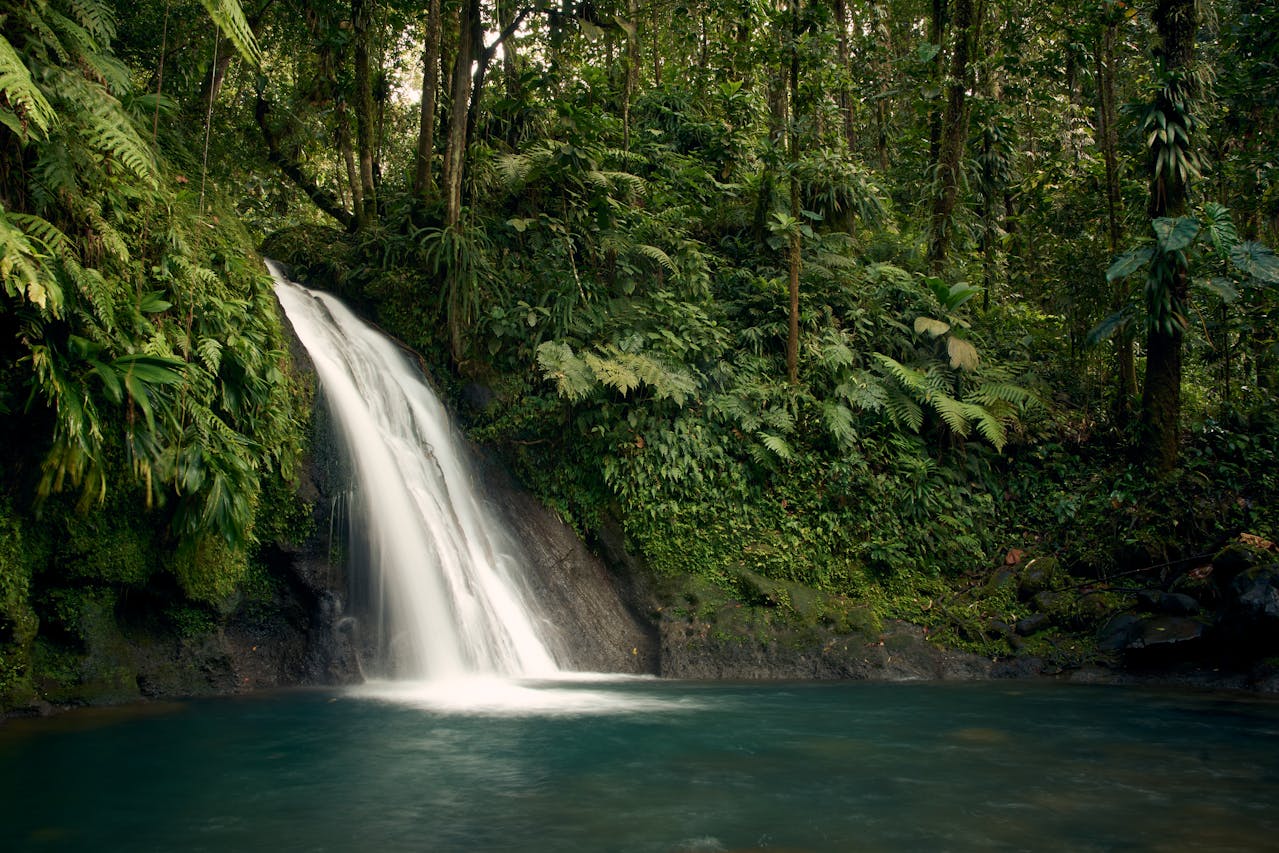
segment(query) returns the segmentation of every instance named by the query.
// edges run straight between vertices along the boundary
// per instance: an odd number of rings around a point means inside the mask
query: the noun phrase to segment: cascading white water
[[[329,408],[345,444],[353,471],[352,525],[360,532],[351,542],[358,571],[367,571],[379,594],[380,619],[395,676],[415,680],[446,680],[469,675],[549,678],[560,674],[515,566],[517,546],[476,494],[467,465],[466,451],[452,429],[446,411],[410,360],[394,343],[359,319],[336,298],[290,283],[275,265],[269,264],[281,305],[315,365]]]

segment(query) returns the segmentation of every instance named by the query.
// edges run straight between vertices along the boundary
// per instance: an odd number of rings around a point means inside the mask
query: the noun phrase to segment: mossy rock
[[[154,542],[157,538],[154,527],[146,524],[144,515],[141,520],[112,506],[85,514],[70,514],[65,517],[66,537],[54,557],[54,569],[62,576],[80,581],[91,581],[131,586],[143,586],[158,566],[158,558]]]
[[[1213,569],[1212,574],[1218,584],[1224,585],[1229,583],[1234,577],[1242,572],[1255,567],[1279,561],[1279,556],[1265,549],[1241,542],[1236,541],[1228,544],[1215,555],[1212,560]]]
[[[1024,602],[1032,599],[1036,594],[1062,587],[1065,582],[1065,574],[1054,557],[1041,557],[1030,560],[1018,573],[1017,589],[1018,595]]]
[[[249,574],[248,555],[244,549],[231,546],[218,536],[206,536],[179,549],[172,559],[171,566],[185,595],[194,601],[210,604],[225,613],[230,612],[238,602],[237,592],[240,584]]]

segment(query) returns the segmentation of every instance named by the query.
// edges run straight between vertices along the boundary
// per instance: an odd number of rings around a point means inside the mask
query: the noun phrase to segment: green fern
[[[57,114],[43,93],[33,80],[28,69],[4,35],[0,33],[0,93],[8,105],[0,105],[0,120],[24,141],[33,138],[43,138],[57,120]],[[30,133],[33,125],[37,133]]]
[[[76,19],[101,46],[106,46],[115,38],[116,28],[116,21],[114,13],[108,5],[98,0],[68,0],[69,5]]]
[[[239,0],[200,0],[209,16],[223,33],[232,43],[243,59],[255,68],[260,67],[262,62],[262,55],[252,30],[248,23]]]

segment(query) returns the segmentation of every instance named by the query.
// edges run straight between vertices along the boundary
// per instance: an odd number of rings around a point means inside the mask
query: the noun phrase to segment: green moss
[[[186,596],[194,601],[210,604],[228,612],[234,606],[239,584],[249,574],[249,560],[246,550],[232,546],[219,536],[202,536],[194,542],[181,547],[172,559],[171,568]]]
[[[27,536],[5,501],[0,500],[0,708],[20,705],[30,701],[35,694],[31,681],[31,646],[36,636],[39,622],[29,600],[33,562],[41,556],[42,549]]]
[[[55,571],[69,579],[135,586],[144,586],[158,564],[155,543],[157,536],[155,523],[145,515],[112,502],[110,506],[93,509],[85,513],[67,513],[61,519],[66,531],[66,538],[59,546],[55,561]]]

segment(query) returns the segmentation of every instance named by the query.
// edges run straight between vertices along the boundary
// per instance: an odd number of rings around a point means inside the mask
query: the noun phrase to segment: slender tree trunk
[[[944,47],[947,26],[948,0],[931,0],[929,27],[929,38],[931,43],[937,46],[937,52],[931,63],[932,81],[938,92],[944,91],[945,52]],[[937,164],[940,154],[943,122],[940,97],[938,94],[929,110],[929,122],[930,162]]]
[[[436,104],[440,72],[441,28],[441,0],[430,0],[427,12],[423,54],[422,96],[420,107],[420,120],[415,162],[414,193],[421,201],[430,203],[435,191],[433,164],[435,141]]]
[[[1119,21],[1110,16],[1101,27],[1094,55],[1095,74],[1097,82],[1097,134],[1103,157],[1105,172],[1108,247],[1111,258],[1118,254],[1121,240],[1121,198],[1118,170],[1118,151],[1117,116],[1115,102],[1115,46]],[[1132,333],[1123,329],[1114,339],[1117,385],[1114,412],[1115,423],[1122,427],[1132,421],[1138,391],[1134,348]],[[1130,296],[1128,278],[1116,281],[1111,310],[1118,311],[1127,303]]]
[[[788,86],[790,101],[789,119],[790,199],[791,215],[802,221],[799,181],[795,169],[799,161],[799,92],[798,88],[799,66],[800,0],[790,0],[791,16],[791,36]],[[788,284],[789,306],[787,351],[786,355],[788,379],[792,385],[799,382],[798,365],[799,339],[799,284],[801,261],[801,236],[797,227],[789,237],[789,280]]]
[[[969,63],[970,51],[973,47],[973,33],[978,24],[974,19],[972,0],[955,0],[953,24],[954,34],[950,75],[946,89],[946,107],[935,171],[936,186],[932,210],[929,255],[929,267],[936,273],[944,266],[950,247],[950,220],[957,203],[963,155],[968,131],[968,114],[966,93],[969,81]]]
[[[1177,321],[1166,325],[1148,323],[1146,376],[1142,400],[1140,457],[1154,471],[1165,474],[1176,467],[1179,453],[1181,398],[1183,328]],[[1192,70],[1197,26],[1195,0],[1157,0],[1152,16],[1159,37],[1155,57],[1166,73],[1188,72]],[[1148,212],[1151,218],[1182,216],[1187,208],[1187,185],[1177,170],[1165,169],[1156,177],[1154,152],[1152,148],[1149,166],[1151,178]],[[1189,288],[1189,273],[1183,263],[1177,263],[1166,283],[1175,304],[1186,304]],[[1169,116],[1179,114],[1177,109],[1162,92],[1158,97],[1157,108]]]
[[[850,152],[854,150],[857,138],[851,83],[851,56],[848,35],[848,13],[846,0],[834,0],[834,10],[837,28],[839,72],[838,81],[839,91],[838,95],[845,142]]]
[[[363,209],[363,197],[359,171],[351,139],[350,118],[343,98],[339,95],[335,101],[335,115],[337,139],[339,149],[345,168],[347,185],[350,189],[352,200],[352,209],[358,212]]]
[[[660,12],[654,7],[652,31],[652,44],[653,84],[654,88],[660,88],[662,84],[662,58],[660,44]]]
[[[623,149],[629,151],[631,139],[631,105],[638,82],[641,58],[641,51],[637,15],[637,0],[627,0],[627,16],[629,23],[626,40],[625,61],[625,75],[623,91]]]
[[[890,99],[893,86],[892,43],[892,34],[886,11],[881,7],[876,6],[871,9],[871,19],[878,36],[874,65],[879,86],[875,102],[876,132],[876,148],[881,172],[887,173],[891,164],[888,150]]]
[[[357,213],[358,224],[362,227],[374,222],[377,216],[376,189],[374,181],[375,118],[372,88],[372,74],[370,52],[372,6],[375,0],[352,0],[351,8],[354,37],[354,70],[356,93],[355,107],[357,131],[357,143],[362,204]]]
[[[464,0],[458,20],[457,45],[451,84],[452,97],[443,168],[443,187],[445,203],[445,226],[454,228],[460,220],[463,182],[472,91],[472,67],[476,57],[480,9],[478,0]]]

